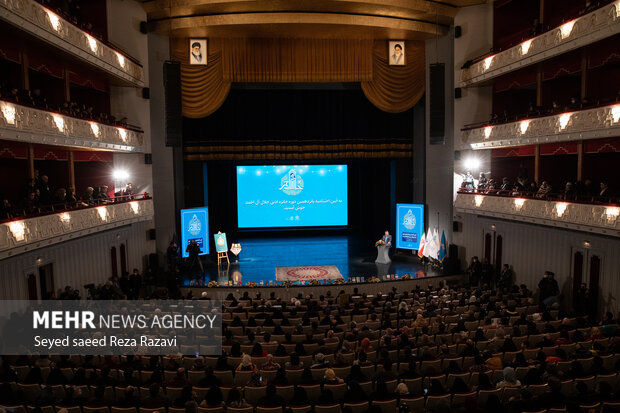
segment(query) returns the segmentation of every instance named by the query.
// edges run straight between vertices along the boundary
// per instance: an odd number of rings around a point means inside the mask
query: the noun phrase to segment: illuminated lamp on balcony
[[[492,126],[488,126],[484,128],[484,135],[485,139],[488,139],[491,135],[493,128]]]
[[[23,241],[25,237],[25,226],[23,222],[24,221],[14,221],[9,223],[9,228],[13,236],[16,240],[17,241]]]
[[[477,195],[474,197],[475,205],[478,207],[480,207],[483,201],[484,197],[481,195]]]
[[[576,20],[572,20],[560,26],[560,30],[561,38],[565,39],[570,36],[574,26]]]
[[[525,134],[529,128],[530,120],[524,120],[520,122],[520,129],[521,135]]]
[[[561,114],[559,118],[560,130],[564,130],[568,124],[569,120],[570,121],[572,114],[570,113]]]
[[[69,213],[65,212],[60,215],[60,218],[63,223],[68,224],[70,221],[71,217]]]
[[[139,206],[137,201],[133,201],[129,203],[129,204],[133,212],[133,213],[137,215],[139,212]]]
[[[531,39],[526,41],[521,44],[521,54],[523,55],[527,54],[531,46],[532,41]]]
[[[484,70],[488,70],[492,64],[495,56],[494,55],[492,56],[488,56],[488,57],[484,59]]]
[[[616,122],[620,121],[620,105],[616,105],[611,108],[611,112],[613,120],[614,123],[618,123]]]
[[[121,54],[117,52],[116,51],[116,55],[119,65],[123,68],[125,68],[125,57]]]
[[[14,106],[10,104],[6,103],[3,103],[1,109],[3,116],[8,124],[15,125],[16,110]]]
[[[620,17],[620,1],[619,1],[618,2],[617,1],[615,5],[616,11],[616,17]]]
[[[64,132],[64,119],[62,116],[58,115],[53,115],[53,119],[55,124],[57,128],[60,132]]]
[[[90,122],[90,125],[92,133],[96,136],[99,137],[100,132],[100,128],[98,124],[95,122]]]
[[[525,202],[525,199],[521,198],[516,198],[515,200],[514,198],[514,203],[515,207],[519,212],[523,206]]]
[[[93,53],[96,53],[98,48],[98,44],[96,39],[91,36],[87,34],[85,34],[89,47]]]
[[[559,202],[561,203],[556,203],[555,207],[556,211],[558,217],[561,217],[564,213],[568,205],[567,203]]]
[[[617,219],[617,218],[620,214],[620,208],[616,207],[607,207],[605,211],[605,213],[607,217],[607,219],[611,221],[612,220]]]
[[[60,19],[58,15],[49,10],[46,10],[47,16],[53,29],[58,32],[60,29]]]
[[[106,207],[102,206],[96,208],[97,212],[99,215],[101,220],[104,221],[106,220],[107,216],[107,211]]]
[[[120,137],[124,143],[127,139],[127,131],[125,129],[119,128],[118,129]]]

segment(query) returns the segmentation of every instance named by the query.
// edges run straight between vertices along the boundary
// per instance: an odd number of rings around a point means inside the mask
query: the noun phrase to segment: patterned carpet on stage
[[[323,265],[321,266],[303,266],[281,267],[276,267],[276,281],[300,281],[323,280],[334,280],[343,278],[337,267],[333,265]]]

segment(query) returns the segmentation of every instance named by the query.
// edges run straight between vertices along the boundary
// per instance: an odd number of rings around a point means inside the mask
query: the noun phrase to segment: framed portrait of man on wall
[[[403,66],[406,64],[405,47],[405,41],[388,41],[388,61],[390,66]]]
[[[189,39],[189,46],[190,50],[189,57],[189,65],[207,65],[207,39]]]

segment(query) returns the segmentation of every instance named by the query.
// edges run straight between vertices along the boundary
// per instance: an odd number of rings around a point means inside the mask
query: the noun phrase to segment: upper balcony
[[[582,140],[620,136],[620,102],[615,104],[553,115],[526,119],[512,122],[497,124],[489,124],[483,123],[462,129],[461,134],[462,149],[484,149],[496,147],[522,146],[523,145]]]
[[[115,49],[84,31],[34,0],[0,0],[0,19],[6,21],[24,31],[103,71],[124,83],[137,87],[145,87],[143,67],[127,55]]]
[[[140,199],[134,199],[128,201],[75,209],[28,218],[20,218],[0,223],[0,260],[40,248],[84,236],[137,222],[147,221],[153,219],[154,212],[152,199],[147,197]]]
[[[515,197],[485,194],[478,194],[466,192],[458,192],[455,204],[455,212],[473,214],[554,227],[606,235],[620,238],[620,207],[616,205],[593,204],[565,201],[561,200],[555,201],[521,197]]]
[[[142,152],[144,132],[95,122],[17,104],[0,100],[0,139],[10,140],[31,143],[99,149],[127,152]]]
[[[620,33],[620,1],[616,1],[575,19],[565,23],[538,36],[534,37],[506,50],[479,59],[466,68],[462,69],[460,87],[474,86],[484,83],[488,80],[550,58],[601,40],[614,35]]]

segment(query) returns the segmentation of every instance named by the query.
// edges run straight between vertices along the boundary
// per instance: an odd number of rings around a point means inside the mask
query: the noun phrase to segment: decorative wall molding
[[[455,212],[484,216],[548,226],[616,237],[620,237],[620,207],[564,202],[476,194],[458,193],[455,202]]]
[[[473,86],[485,81],[552,57],[590,44],[620,33],[620,0],[571,21],[531,39],[525,41],[514,47],[490,56],[473,64],[468,68],[462,69],[460,87]]]
[[[19,220],[15,220],[0,224],[0,260],[33,250],[102,231],[138,222],[152,220],[154,215],[153,199],[146,199],[117,204],[113,204],[64,212]]]
[[[488,125],[461,131],[461,143],[463,149],[484,149],[496,147],[504,147],[561,142],[613,137],[620,136],[620,103],[612,105],[542,117],[526,119],[520,121],[493,125]]]
[[[100,149],[127,152],[143,152],[143,143],[144,133],[122,128],[76,118],[20,105],[5,101],[0,101],[0,139],[42,144]]]
[[[43,6],[34,0],[0,0],[0,18],[39,38],[124,81],[136,87],[145,87],[143,69],[139,64],[132,61],[125,55],[113,49]]]

